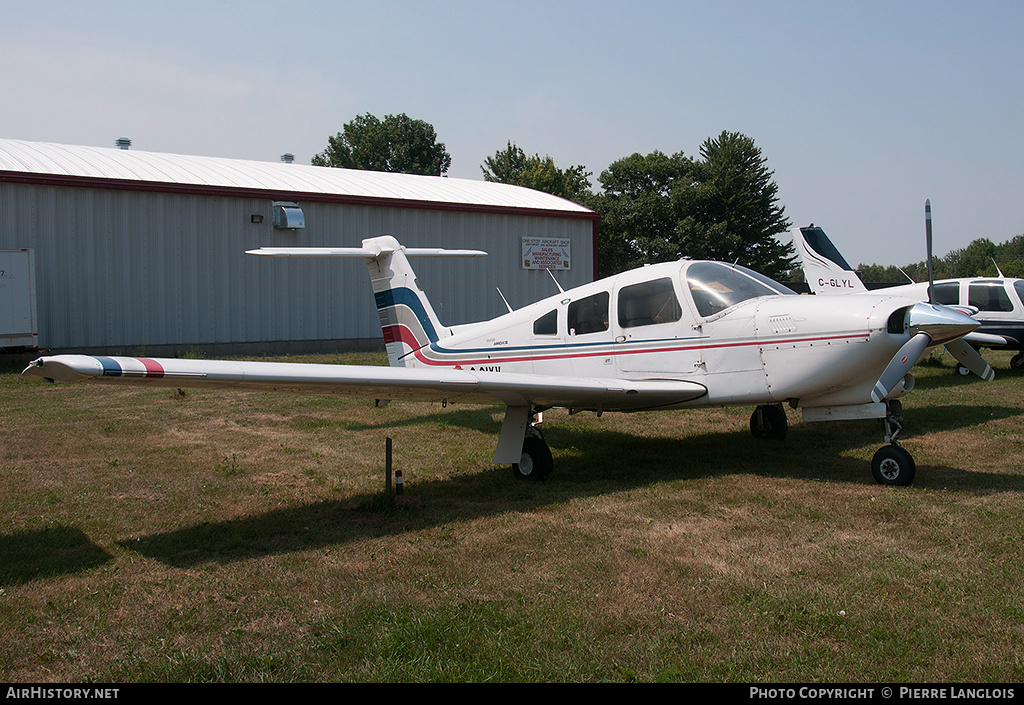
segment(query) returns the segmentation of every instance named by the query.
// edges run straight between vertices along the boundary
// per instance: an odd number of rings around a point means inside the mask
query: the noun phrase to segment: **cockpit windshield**
[[[754,271],[738,265],[732,266],[715,262],[698,262],[689,266],[686,271],[686,282],[699,314],[703,317],[708,317],[748,299],[772,295],[797,295],[794,291]]]

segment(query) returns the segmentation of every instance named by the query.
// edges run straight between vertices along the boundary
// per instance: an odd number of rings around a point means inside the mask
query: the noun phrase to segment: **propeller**
[[[934,276],[932,258],[932,222],[930,201],[926,199],[925,213],[928,284],[928,304],[916,304],[908,310],[906,320],[907,328],[914,334],[900,349],[888,364],[871,392],[871,399],[877,403],[883,401],[897,386],[930,345],[944,344],[947,350],[963,365],[988,382],[994,378],[994,372],[988,364],[962,337],[978,327],[978,323],[969,316],[955,309],[934,303]]]
[[[961,338],[946,343],[945,348],[959,363],[986,381],[994,379],[995,374],[992,368],[972,346]],[[933,292],[932,235],[932,221],[930,201],[926,198],[925,207],[927,262],[929,279],[928,294],[929,303],[934,303]]]

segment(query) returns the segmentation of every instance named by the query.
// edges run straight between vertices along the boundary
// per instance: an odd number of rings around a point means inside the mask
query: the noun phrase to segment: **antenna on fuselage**
[[[509,304],[500,290],[500,288],[495,287],[498,292],[502,300],[505,304],[507,308],[509,313],[513,312],[513,309]]]
[[[564,293],[564,289],[562,287],[558,282],[550,268],[546,268],[546,270],[558,288],[560,293]]]
[[[993,256],[992,259],[991,257],[993,263],[996,268],[998,277],[1003,278],[1004,278],[1004,276],[997,264],[997,263]]]

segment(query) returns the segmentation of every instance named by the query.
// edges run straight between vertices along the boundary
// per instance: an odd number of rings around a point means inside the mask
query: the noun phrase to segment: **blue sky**
[[[432,123],[453,157],[449,177],[480,179],[483,160],[512,140],[529,153],[550,154],[559,166],[583,165],[597,177],[616,158],[656,150],[697,155],[701,142],[727,129],[753,137],[774,171],[782,203],[794,224],[821,224],[852,263],[904,264],[924,259],[924,200],[931,199],[937,256],[984,236],[1000,243],[1024,232],[1019,206],[1024,187],[1024,41],[1024,2],[729,1],[701,2],[450,1],[342,2],[18,2],[0,0],[4,31],[0,54],[0,137],[104,146],[125,135],[136,149],[275,161],[287,151],[306,164],[356,114],[406,114]]]

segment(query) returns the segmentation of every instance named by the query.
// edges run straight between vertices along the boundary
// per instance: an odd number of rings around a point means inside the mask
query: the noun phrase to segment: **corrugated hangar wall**
[[[515,308],[558,291],[547,272],[521,268],[521,237],[568,238],[572,249],[572,269],[554,273],[565,289],[593,280],[593,220],[540,215],[298,201],[305,214],[305,229],[291,231],[273,228],[271,199],[0,182],[0,248],[34,248],[41,349],[176,354],[195,348],[213,354],[294,352],[384,347],[365,266],[359,259],[278,259],[249,256],[244,251],[263,246],[357,246],[365,238],[390,233],[405,245],[484,249],[490,254],[487,258],[417,259],[412,262],[443,323],[452,325],[495,317],[506,310],[497,288]]]

